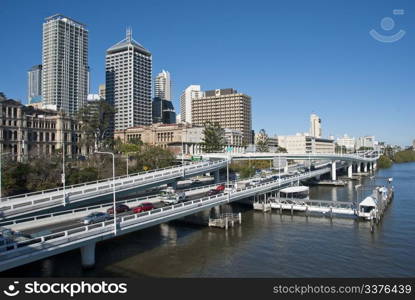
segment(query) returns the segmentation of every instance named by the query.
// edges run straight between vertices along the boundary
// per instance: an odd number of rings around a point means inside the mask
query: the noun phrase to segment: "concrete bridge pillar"
[[[333,161],[331,167],[331,172],[332,180],[335,181],[337,179],[336,174],[336,163],[337,162]]]
[[[91,243],[86,245],[80,248],[81,252],[82,267],[85,268],[90,268],[94,267],[95,263],[95,247],[96,243],[94,242]]]
[[[348,169],[348,177],[351,178],[352,178],[353,174],[353,165],[351,162],[348,166],[347,171]]]
[[[357,166],[357,173],[360,173],[361,171],[361,163],[358,163]]]
[[[373,170],[376,170],[377,168],[377,163],[375,162],[373,162]]]
[[[367,173],[368,171],[368,164],[366,163],[364,163],[364,172]]]
[[[372,171],[373,169],[373,167],[372,162],[367,163],[369,164],[369,170]]]
[[[220,180],[220,175],[219,170],[217,170],[213,172],[214,180],[215,183],[218,183]]]

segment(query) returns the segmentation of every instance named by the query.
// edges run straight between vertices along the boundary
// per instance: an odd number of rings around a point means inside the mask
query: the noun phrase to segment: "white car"
[[[186,196],[184,192],[179,192],[181,193],[172,193],[165,196],[165,199],[162,200],[163,203],[168,204],[176,204],[182,202],[183,202],[186,200]]]

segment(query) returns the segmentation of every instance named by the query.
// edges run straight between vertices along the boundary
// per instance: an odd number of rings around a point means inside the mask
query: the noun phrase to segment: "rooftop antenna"
[[[128,42],[131,42],[132,38],[132,30],[130,26],[128,28],[127,26],[126,33],[126,38]]]

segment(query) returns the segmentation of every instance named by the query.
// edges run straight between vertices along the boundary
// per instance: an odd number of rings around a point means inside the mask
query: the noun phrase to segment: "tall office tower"
[[[140,125],[150,125],[152,121],[151,91],[152,69],[152,56],[150,52],[133,39],[131,29],[127,30],[126,38],[108,49],[106,56],[106,101],[114,105],[116,111],[114,125],[114,130],[121,130]]]
[[[251,98],[247,95],[240,93],[233,89],[229,88],[227,89],[221,89],[206,91],[204,97],[192,100],[192,124],[202,126],[207,122],[218,123],[223,128],[227,128],[236,130],[242,133],[243,140],[246,144],[250,144],[253,142],[252,137],[251,102]]]
[[[193,123],[192,122],[192,100],[201,98],[205,94],[201,90],[201,86],[199,85],[190,85],[183,91],[180,97],[180,104],[181,122]]]
[[[315,114],[311,114],[310,117],[310,121],[311,125],[310,130],[310,135],[317,138],[321,138],[322,134],[321,123],[321,119]]]
[[[62,15],[57,14],[45,19],[43,26],[43,61],[42,84],[42,94],[45,107],[68,113],[73,116],[83,105],[87,100],[88,90],[88,31],[83,24]]]
[[[42,65],[34,65],[28,72],[28,104],[32,103],[32,101],[36,101],[41,100],[42,90]]]
[[[154,97],[162,99],[171,101],[171,83],[170,74],[168,71],[162,70],[163,71],[156,76],[154,89],[155,93]]]

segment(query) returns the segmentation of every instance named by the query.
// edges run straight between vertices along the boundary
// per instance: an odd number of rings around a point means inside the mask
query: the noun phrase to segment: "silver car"
[[[84,225],[88,225],[91,224],[105,221],[111,218],[112,217],[108,214],[103,212],[94,212],[90,214],[81,219],[81,221]]]

